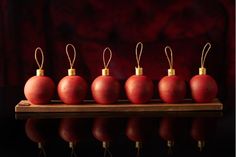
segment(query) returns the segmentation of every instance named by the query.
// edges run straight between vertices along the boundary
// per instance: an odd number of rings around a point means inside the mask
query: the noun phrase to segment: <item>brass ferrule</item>
[[[168,140],[167,143],[167,145],[169,148],[174,146],[174,141],[170,140]]]
[[[37,69],[36,72],[36,76],[44,76],[44,70],[42,69]]]
[[[139,67],[135,67],[135,74],[138,75],[143,75],[143,68]]]
[[[135,148],[140,149],[142,147],[142,143],[138,141],[136,141],[135,144]]]
[[[176,75],[175,74],[175,69],[168,69],[168,76]]]
[[[76,143],[70,142],[69,143],[69,148],[72,148],[70,149],[74,148],[75,144]]]
[[[202,150],[205,146],[205,141],[200,140],[196,142],[199,144],[197,144],[199,149],[200,149],[201,152]]]
[[[200,69],[199,67],[199,75],[205,75],[206,73],[206,68],[201,67]]]
[[[76,74],[76,69],[68,69],[68,76],[75,76]]]
[[[102,147],[105,149],[109,148],[109,142],[103,141],[102,143]]]
[[[103,70],[102,68],[102,75],[104,76],[108,76],[109,74],[109,69],[108,68],[104,68]]]
[[[41,149],[42,149],[42,143],[39,142],[38,144],[38,148]]]

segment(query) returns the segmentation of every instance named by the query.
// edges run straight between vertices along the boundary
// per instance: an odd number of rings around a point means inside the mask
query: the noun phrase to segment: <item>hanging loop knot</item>
[[[74,69],[73,68],[76,57],[76,50],[74,46],[75,45],[69,44],[67,44],[66,47],[66,52],[70,65],[70,69],[68,69],[68,74],[69,76],[73,76],[76,75],[76,70]],[[68,48],[69,50],[69,47],[72,47],[73,49],[73,59],[71,59],[69,52]]]
[[[175,69],[173,69],[173,54],[172,50],[170,46],[166,46],[165,49],[165,54],[167,58],[169,65],[170,68],[168,70],[168,76],[175,75]],[[170,57],[168,53],[168,51],[170,53]]]
[[[210,49],[211,49],[211,44],[208,42],[207,42],[202,51],[201,58],[201,67],[199,69],[199,74],[202,75],[206,74],[206,68],[204,66],[207,54],[208,54]]]
[[[140,62],[143,49],[143,45],[142,42],[138,42],[136,46],[135,52],[136,56],[137,66],[135,69],[136,76],[137,75],[142,75],[143,74],[143,70],[140,66]],[[140,46],[140,50],[138,52],[138,50]]]
[[[38,46],[35,50],[35,59],[37,64],[39,68],[39,69],[36,70],[36,75],[39,76],[43,76],[44,74],[44,70],[41,68],[43,68],[44,60],[44,55],[42,49],[39,47]],[[38,56],[38,52],[42,53],[41,54],[41,64],[39,63]]]
[[[103,52],[103,59],[104,69],[102,69],[102,75],[104,76],[109,75],[109,71],[108,67],[112,57],[112,52],[110,48],[108,47],[106,47]],[[107,50],[109,53],[109,58],[107,62],[106,61],[106,54]]]

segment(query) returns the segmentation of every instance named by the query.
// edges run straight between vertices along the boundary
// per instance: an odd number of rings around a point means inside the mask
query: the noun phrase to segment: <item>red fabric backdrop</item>
[[[200,63],[201,51],[206,42],[212,43],[212,48],[206,60],[206,66],[209,74],[215,77],[220,89],[219,96],[224,102],[230,102],[234,107],[235,69],[235,59],[234,54],[235,48],[234,31],[235,27],[234,14],[235,6],[234,1],[226,0],[177,0],[173,1],[169,0],[152,0],[148,1],[144,0],[72,0],[68,1],[64,0],[19,0],[0,0],[0,87],[17,87],[22,88],[29,77],[35,74],[36,64],[34,58],[34,49],[39,46],[44,50],[46,62],[44,66],[46,73],[54,79],[56,83],[66,74],[69,66],[65,51],[65,45],[70,42],[76,46],[78,55],[75,66],[79,74],[82,75],[90,82],[97,76],[101,74],[102,62],[102,52],[105,47],[110,46],[113,52],[113,57],[110,66],[111,73],[121,81],[125,81],[129,76],[133,74],[136,63],[134,50],[137,42],[142,40],[144,47],[141,64],[144,69],[144,73],[157,82],[162,77],[167,74],[168,63],[164,53],[164,47],[169,44],[172,48],[174,53],[174,64],[177,74],[182,76],[188,82],[193,75],[197,74]]]

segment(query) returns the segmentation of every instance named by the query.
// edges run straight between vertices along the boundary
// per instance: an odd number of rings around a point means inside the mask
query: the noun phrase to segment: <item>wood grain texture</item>
[[[66,105],[62,103],[59,101],[52,101],[51,104],[43,105],[38,105],[30,104],[27,100],[23,100],[18,103],[15,107],[15,112],[50,112],[54,113],[58,112],[79,112],[90,113],[97,112],[95,113],[104,112],[111,112],[115,113],[120,112],[168,112],[176,111],[174,112],[183,111],[218,111],[223,110],[223,104],[217,99],[210,103],[194,103],[190,100],[185,100],[183,103],[179,104],[166,104],[159,101],[161,100],[155,100],[150,103],[146,104],[130,104],[129,102],[125,101],[119,101],[117,104],[105,105],[96,104],[95,102],[91,101],[87,101],[83,104],[77,105]]]

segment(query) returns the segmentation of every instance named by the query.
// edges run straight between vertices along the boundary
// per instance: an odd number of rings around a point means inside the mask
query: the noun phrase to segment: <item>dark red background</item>
[[[215,78],[219,86],[219,98],[228,105],[234,106],[235,72],[235,25],[234,16],[235,5],[233,0],[149,0],[77,0],[33,0],[0,0],[0,87],[6,88],[11,87],[16,87],[21,89],[23,94],[23,87],[28,78],[35,74],[36,64],[34,57],[34,49],[39,46],[44,50],[46,62],[44,66],[47,75],[51,76],[56,83],[67,74],[67,70],[69,66],[65,51],[65,47],[67,43],[71,43],[76,46],[78,55],[75,66],[79,74],[84,76],[89,83],[100,74],[103,67],[102,58],[102,52],[105,47],[110,46],[113,52],[113,57],[110,66],[111,74],[124,82],[129,76],[133,74],[136,63],[134,50],[137,42],[142,40],[144,47],[141,64],[144,69],[144,73],[153,79],[157,83],[163,76],[167,74],[168,63],[164,53],[164,47],[170,45],[174,52],[174,64],[177,74],[183,77],[188,82],[193,75],[197,74],[200,63],[201,51],[206,42],[210,42],[213,46],[206,60],[207,72]]]

